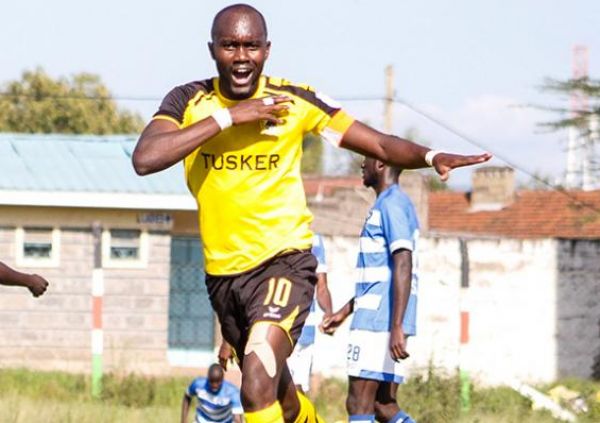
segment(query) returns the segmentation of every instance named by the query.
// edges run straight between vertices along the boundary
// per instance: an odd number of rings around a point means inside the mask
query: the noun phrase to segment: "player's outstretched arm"
[[[329,316],[324,316],[323,320],[319,326],[320,331],[328,335],[333,335],[337,329],[346,319],[354,310],[354,298],[351,298],[341,309]]]
[[[133,166],[137,174],[146,175],[166,169],[183,159],[199,147],[230,126],[263,120],[278,124],[282,122],[281,116],[288,108],[287,104],[291,99],[285,96],[277,96],[266,99],[254,99],[242,101],[228,109],[223,109],[214,114],[183,129],[170,120],[156,119],[150,122],[143,131],[134,150],[132,157]]]
[[[46,290],[49,284],[44,278],[36,274],[28,274],[19,272],[0,262],[0,284],[10,286],[20,286],[28,288],[34,297],[42,296]]]
[[[425,158],[430,149],[408,140],[391,135],[384,134],[356,120],[345,133],[341,142],[340,146],[364,155],[375,158],[389,164],[406,169],[424,168],[429,166]],[[450,170],[460,167],[483,163],[489,160],[492,156],[488,153],[477,155],[460,155],[440,152],[434,156],[432,164],[443,181],[448,178]]]

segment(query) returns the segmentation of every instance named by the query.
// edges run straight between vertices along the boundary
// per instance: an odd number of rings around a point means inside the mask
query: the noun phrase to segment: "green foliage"
[[[330,378],[322,381],[316,394],[311,395],[311,398],[314,402],[315,407],[326,422],[343,421],[347,418],[345,403],[348,389],[346,380],[335,378]]]
[[[580,129],[586,131],[589,126],[590,119],[595,115],[598,119],[600,116],[600,80],[596,80],[585,77],[578,79],[572,79],[564,81],[553,79],[546,79],[540,90],[561,95],[585,95],[588,99],[588,110],[577,110],[574,117],[569,107],[558,107],[536,106],[536,108],[552,112],[560,115],[558,120],[540,123],[540,125],[551,130],[557,130],[570,127],[575,127]]]
[[[460,380],[458,376],[446,377],[436,374],[431,366],[426,377],[421,376],[417,376],[408,380],[406,384],[401,385],[398,391],[398,401],[402,409],[406,410],[417,422],[424,423],[451,422],[457,420],[460,414]]]
[[[21,80],[10,81],[2,86],[0,100],[0,131],[9,132],[34,133],[102,134],[129,133],[137,133],[143,128],[143,121],[139,115],[118,108],[109,91],[97,75],[82,73],[66,78],[53,79],[40,68],[23,72]]]
[[[323,170],[323,140],[318,136],[310,133],[304,136],[302,147],[303,147],[303,157],[301,165],[302,174],[321,174]]]
[[[102,403],[118,406],[134,407],[165,406],[179,406],[184,391],[194,377],[184,378],[166,378],[146,377],[132,374],[126,375],[118,375],[108,374],[103,379]],[[69,401],[73,400],[91,402],[95,401],[91,395],[91,381],[88,376],[61,372],[36,372],[23,369],[2,369],[0,373],[0,392],[7,392],[32,398],[37,400],[50,399],[61,401]]]

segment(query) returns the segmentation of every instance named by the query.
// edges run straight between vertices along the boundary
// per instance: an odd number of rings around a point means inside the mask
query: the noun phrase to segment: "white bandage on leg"
[[[252,327],[250,335],[245,350],[245,355],[249,355],[250,353],[254,352],[263,365],[268,376],[272,378],[277,374],[277,367],[275,354],[267,338],[268,331],[272,324],[269,322],[257,322]]]
[[[264,105],[269,106],[275,104],[275,101],[273,97],[266,97],[262,99]]]

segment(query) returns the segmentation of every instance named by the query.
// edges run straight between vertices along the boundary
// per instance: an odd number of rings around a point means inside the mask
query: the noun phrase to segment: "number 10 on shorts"
[[[360,356],[360,346],[356,345],[348,344],[347,353],[347,360],[350,361],[358,361],[358,360]]]
[[[271,278],[268,282],[269,285],[267,294],[264,301],[263,305],[267,305],[271,304],[282,307],[286,307],[288,303],[291,292],[292,287],[292,283],[288,279],[282,278]]]

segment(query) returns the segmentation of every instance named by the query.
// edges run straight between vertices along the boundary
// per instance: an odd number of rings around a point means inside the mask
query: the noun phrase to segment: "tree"
[[[544,91],[557,94],[587,96],[588,107],[583,110],[572,110],[568,107],[552,107],[536,106],[537,108],[557,113],[560,117],[556,120],[539,124],[552,130],[557,130],[565,128],[574,127],[579,129],[584,133],[589,132],[590,124],[590,120],[600,118],[600,80],[591,79],[587,77],[576,79],[572,79],[564,81],[552,79],[547,79],[541,88]]]
[[[131,133],[139,132],[143,126],[143,121],[138,114],[118,108],[108,89],[97,75],[86,73],[79,73],[69,78],[61,77],[53,80],[41,67],[31,71],[23,72],[21,79],[4,83],[0,91],[0,131],[9,132],[34,133],[102,134]]]

